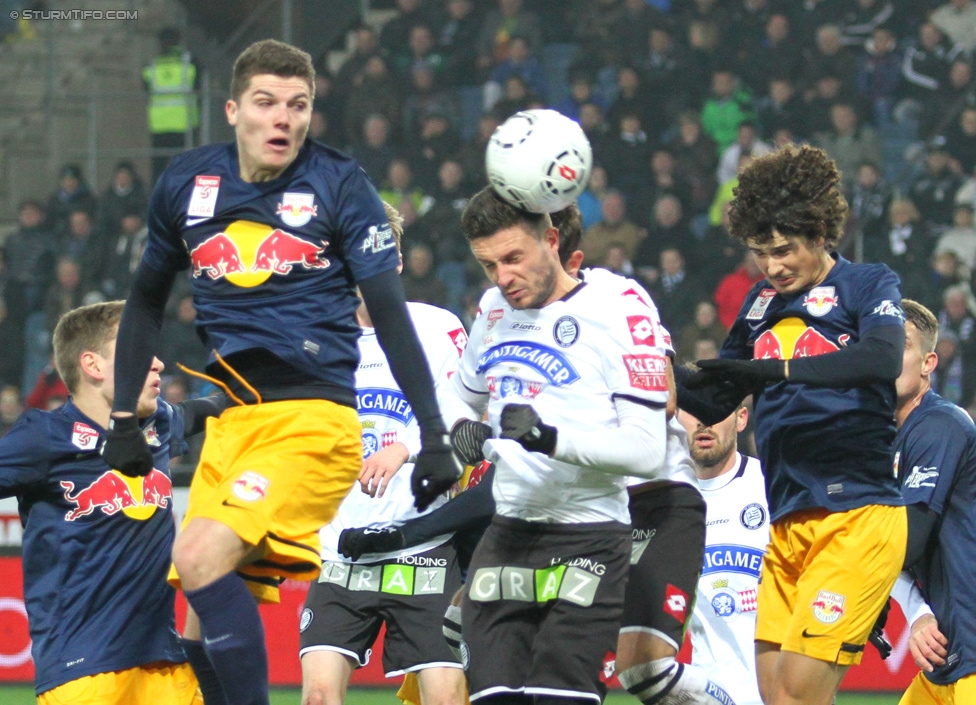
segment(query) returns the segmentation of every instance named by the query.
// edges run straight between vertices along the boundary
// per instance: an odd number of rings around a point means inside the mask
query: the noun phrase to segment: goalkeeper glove
[[[381,529],[365,528],[344,529],[340,534],[338,544],[338,549],[341,554],[353,561],[358,560],[364,553],[387,553],[404,548],[404,538],[402,532],[396,526]]]
[[[534,452],[538,452],[551,456],[555,449],[557,441],[557,429],[542,422],[534,408],[528,405],[520,404],[509,404],[502,409],[500,421],[502,438],[516,440],[527,450]]]
[[[134,415],[120,418],[111,417],[105,442],[102,447],[101,454],[110,467],[130,477],[146,476],[153,468],[153,457],[140,427],[138,418]]]
[[[452,428],[450,432],[450,442],[455,452],[465,465],[475,465],[484,460],[483,444],[492,436],[492,428],[486,424],[466,419],[460,419]]]
[[[426,434],[422,437],[422,446],[414,467],[411,480],[411,487],[415,500],[415,507],[422,512],[439,496],[448,490],[461,476],[463,469],[453,454],[448,433]]]
[[[890,597],[882,610],[870,634],[868,639],[877,649],[882,660],[888,659],[893,649],[892,645],[885,636],[883,631],[891,606]]]

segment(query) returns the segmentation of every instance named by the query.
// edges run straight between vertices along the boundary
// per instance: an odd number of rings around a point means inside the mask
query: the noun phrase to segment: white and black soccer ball
[[[567,207],[585,190],[592,169],[592,151],[588,140],[578,123],[554,110],[534,109],[519,112],[509,118],[497,128],[489,141],[486,152],[486,169],[489,182],[499,196],[511,204],[534,213],[552,213]]]

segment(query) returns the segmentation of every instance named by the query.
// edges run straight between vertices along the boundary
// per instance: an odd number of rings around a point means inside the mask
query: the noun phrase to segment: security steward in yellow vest
[[[150,95],[148,107],[148,120],[153,149],[181,149],[193,147],[198,142],[197,129],[199,125],[198,98],[194,92],[197,78],[197,70],[188,51],[180,45],[179,31],[174,28],[165,28],[158,34],[162,52],[143,70],[143,78]],[[154,183],[166,166],[172,154],[154,155],[152,159],[152,177]]]

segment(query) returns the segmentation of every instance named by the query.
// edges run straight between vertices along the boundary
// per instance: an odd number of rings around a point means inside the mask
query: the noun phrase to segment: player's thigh
[[[675,650],[681,647],[687,618],[691,612],[703,561],[705,532],[705,504],[699,492],[691,486],[680,484],[634,496],[630,501],[633,530],[633,544],[627,591],[621,623],[621,634],[642,633],[670,643]],[[654,642],[649,639],[638,639],[649,646]]]
[[[860,664],[864,646],[878,616],[885,604],[903,563],[907,539],[907,520],[904,508],[872,505],[840,513],[832,513],[807,525],[811,541],[802,573],[797,582],[797,599],[793,616],[783,641],[783,650],[846,666]]]
[[[764,641],[756,640],[755,648],[756,679],[763,702],[768,702],[771,698],[772,690],[781,651],[780,645]]]
[[[302,701],[304,705],[340,705],[344,701],[348,683],[356,666],[355,661],[347,655],[334,651],[309,651],[301,656],[302,680]]]
[[[307,594],[299,625],[300,656],[302,660],[304,674],[306,657],[316,653],[336,654],[351,661],[353,668],[366,665],[369,661],[372,647],[379,634],[383,621],[379,609],[381,598],[379,591],[361,590],[351,590],[340,584],[320,581],[312,584]],[[315,665],[319,659],[313,659],[309,663]]]
[[[832,705],[834,697],[849,666],[827,661],[788,651],[781,651],[769,693],[764,694],[766,705]]]
[[[416,673],[421,705],[465,705],[467,701],[467,690],[464,672],[461,668],[434,667],[422,669]]]
[[[777,522],[770,525],[770,539],[762,561],[761,573],[757,591],[757,618],[755,638],[757,642],[766,642],[775,646],[777,653],[784,639],[784,628],[791,623],[797,600],[797,582],[802,571],[804,555],[797,555],[794,546],[789,523]]]

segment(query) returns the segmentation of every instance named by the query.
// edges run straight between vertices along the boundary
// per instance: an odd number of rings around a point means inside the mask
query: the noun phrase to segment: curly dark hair
[[[785,235],[798,235],[811,240],[823,236],[827,250],[833,249],[843,235],[843,225],[848,213],[848,205],[839,187],[841,175],[835,163],[823,150],[806,146],[787,145],[774,153],[755,159],[740,173],[730,210],[731,236],[745,244],[749,242],[766,243],[773,239],[773,230]]]

